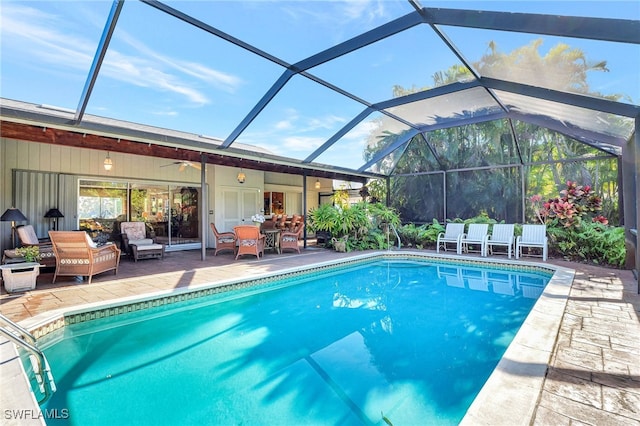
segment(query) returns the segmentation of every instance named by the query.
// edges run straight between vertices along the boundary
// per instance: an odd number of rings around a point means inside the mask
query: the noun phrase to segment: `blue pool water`
[[[395,425],[457,424],[497,364],[549,279],[549,275],[450,265],[431,265],[420,262],[383,260],[306,278],[302,277],[262,288],[220,294],[170,309],[164,307],[64,327],[45,350],[59,389],[42,409],[68,409],[67,419],[47,420],[51,424],[104,425],[142,424],[157,425],[205,424],[228,425],[359,425],[391,423]]]

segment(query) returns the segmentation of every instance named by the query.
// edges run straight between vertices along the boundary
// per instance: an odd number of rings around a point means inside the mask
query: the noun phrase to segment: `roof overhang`
[[[224,150],[219,149],[222,143],[220,139],[100,117],[88,115],[79,123],[74,120],[74,112],[41,105],[32,104],[0,98],[0,126],[2,137],[26,141],[68,146],[179,160],[184,160],[219,165],[298,175],[363,182],[368,178],[378,178],[382,176],[372,173],[363,173],[341,168],[312,163],[307,163],[271,154],[256,147],[237,144]]]

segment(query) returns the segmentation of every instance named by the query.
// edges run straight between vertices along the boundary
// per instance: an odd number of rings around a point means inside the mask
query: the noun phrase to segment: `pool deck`
[[[530,423],[534,425],[640,425],[640,299],[636,280],[631,271],[605,268],[551,259],[547,263],[576,271],[544,381]],[[91,284],[72,277],[59,277],[57,284],[51,284],[52,273],[44,272],[39,276],[36,290],[24,293],[8,294],[3,289],[0,293],[0,312],[11,319],[27,326],[47,312],[119,299],[200,286],[207,283],[259,276],[305,265],[357,256],[362,253],[340,253],[318,248],[308,248],[301,253],[268,254],[262,259],[247,257],[235,261],[231,253],[222,253],[215,257],[208,250],[206,261],[200,260],[200,251],[169,252],[164,260],[151,259],[136,262],[123,256],[117,276],[110,272],[95,276]],[[15,353],[6,342],[0,342],[0,382],[5,390],[9,380],[20,380],[21,373],[9,367]],[[0,413],[7,409],[28,409],[24,398],[34,398],[16,391],[0,393]],[[466,423],[485,424],[508,424],[498,416],[478,419]],[[2,424],[30,424],[23,420],[9,419],[4,416]],[[528,262],[541,260],[526,258]],[[37,418],[32,424],[41,424]]]

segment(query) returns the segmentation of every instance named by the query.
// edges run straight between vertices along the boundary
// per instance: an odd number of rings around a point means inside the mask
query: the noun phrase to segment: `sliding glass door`
[[[199,202],[200,198],[200,187],[134,182],[114,182],[81,180],[79,188],[78,210],[79,228],[90,232],[95,239],[120,242],[120,223],[126,221],[138,221],[145,222],[147,226],[147,235],[166,245],[168,249],[189,249],[201,247],[202,239],[199,223],[202,212]]]

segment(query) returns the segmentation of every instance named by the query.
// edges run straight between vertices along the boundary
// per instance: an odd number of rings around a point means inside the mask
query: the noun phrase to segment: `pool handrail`
[[[45,355],[36,345],[36,339],[30,332],[0,313],[0,321],[10,329],[0,326],[0,333],[15,344],[33,355],[37,364],[37,369],[34,365],[33,371],[41,393],[44,395],[44,399],[38,400],[39,404],[44,403],[52,394],[56,392],[56,385],[49,365]],[[32,358],[29,359],[33,362]]]

